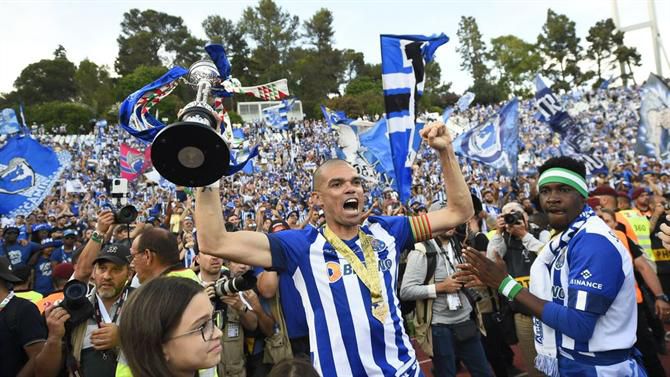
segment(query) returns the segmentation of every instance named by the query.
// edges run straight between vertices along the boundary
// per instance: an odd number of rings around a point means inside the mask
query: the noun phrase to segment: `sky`
[[[460,69],[460,58],[456,50],[458,39],[456,34],[461,16],[474,16],[486,43],[498,36],[509,34],[515,35],[529,42],[535,42],[546,19],[547,8],[566,15],[576,23],[577,34],[585,48],[588,29],[598,21],[613,16],[613,0],[453,0],[340,0],[318,1],[296,0],[275,0],[284,10],[300,17],[301,22],[308,19],[320,8],[328,8],[333,12],[336,48],[350,48],[364,53],[367,63],[380,63],[379,34],[434,34],[444,32],[451,40],[437,51],[436,58],[442,69],[442,82],[451,82],[453,92],[462,93],[472,83],[468,73]],[[208,15],[218,15],[237,21],[246,7],[255,5],[256,1],[236,1],[228,0],[208,1],[194,0],[184,1],[164,0],[160,1],[142,0],[126,1],[0,0],[0,12],[3,16],[4,34],[0,39],[0,45],[5,52],[0,58],[0,94],[13,90],[13,82],[28,64],[53,57],[53,52],[60,43],[66,48],[68,58],[76,64],[86,58],[100,65],[106,65],[112,69],[118,50],[116,39],[120,33],[123,14],[131,8],[152,9],[181,17],[193,35],[205,39],[201,23]],[[641,83],[655,69],[650,29],[627,32],[625,42],[637,48],[642,55],[643,66],[635,70],[635,78]],[[617,0],[622,26],[648,21],[648,0]],[[670,0],[654,0],[660,35],[670,53]],[[670,76],[670,66],[661,54],[664,77]]]

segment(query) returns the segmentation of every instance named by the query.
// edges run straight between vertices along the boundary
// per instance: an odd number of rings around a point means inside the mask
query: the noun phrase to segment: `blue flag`
[[[293,107],[295,99],[285,99],[287,100],[282,100],[280,104],[268,107],[262,110],[264,122],[269,126],[276,129],[284,130],[288,130],[288,114]]]
[[[503,107],[494,119],[486,122],[461,134],[453,141],[453,145],[455,153],[495,168],[502,174],[509,176],[516,176],[517,172],[518,139],[518,101],[515,97]]]
[[[449,106],[450,107],[446,107],[442,115],[442,119],[445,124],[447,123],[450,117],[454,110],[453,107]]]
[[[4,108],[0,113],[0,135],[9,135],[18,133],[21,129],[21,126],[18,121],[14,109],[8,108]]]
[[[51,149],[44,146],[30,137],[12,136],[7,139],[4,145],[0,145],[0,214],[10,217],[18,215],[27,215],[31,212],[42,202],[65,169],[69,166],[71,157],[67,152],[55,152]]]
[[[608,89],[610,83],[612,79],[612,76],[608,77],[610,78],[604,80],[599,86],[599,89],[605,90]]]
[[[374,126],[367,130],[358,134],[361,147],[359,151],[363,154],[368,163],[375,167],[376,171],[387,176],[387,178],[394,180],[395,176],[387,125],[386,119],[382,117]]]
[[[458,107],[461,112],[467,110],[475,98],[475,94],[471,92],[467,92],[462,96],[461,96],[457,102]]]
[[[343,111],[335,111],[328,108],[322,105],[321,104],[321,109],[325,119],[330,129],[333,125],[342,124],[340,123],[346,124],[350,124],[353,120],[347,117]]]
[[[237,151],[231,150],[230,153],[230,162],[231,166],[229,169],[228,175],[231,175],[237,172],[242,171],[248,174],[252,174],[255,170],[253,162],[253,158],[257,156],[259,152],[259,146],[255,146],[250,149],[247,147]]]
[[[384,95],[385,108],[397,187],[401,200],[404,204],[409,200],[411,188],[411,168],[417,153],[414,149],[416,129],[416,105],[423,92],[425,81],[425,64],[431,61],[437,48],[446,43],[449,39],[445,34],[434,36],[408,35],[381,35],[382,71],[382,80]]]
[[[151,143],[155,137],[165,126],[165,125],[153,116],[149,110],[162,99],[171,93],[177,86],[177,80],[189,72],[184,67],[175,66],[158,79],[133,93],[124,100],[119,109],[119,122],[122,128],[135,137],[147,143]]]
[[[670,121],[670,88],[665,84],[661,78],[651,72],[649,77],[641,89],[640,123],[637,136],[636,151],[638,153],[663,159],[667,159],[670,153],[670,133],[667,127]]]

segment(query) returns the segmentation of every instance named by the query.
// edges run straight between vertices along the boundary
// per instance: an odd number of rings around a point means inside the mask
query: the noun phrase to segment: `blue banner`
[[[343,111],[335,111],[328,108],[322,105],[321,104],[321,109],[325,119],[330,129],[335,125],[343,123],[344,124],[350,124],[353,120],[347,117]]]
[[[0,214],[11,218],[17,215],[27,215],[35,209],[46,197],[63,172],[70,164],[71,155],[66,152],[56,152],[40,144],[30,137],[12,136],[0,147]]]
[[[636,147],[636,153],[653,156],[663,159],[670,157],[670,131],[668,127],[670,124],[670,88],[665,84],[661,78],[650,72],[650,75],[646,82],[641,88],[640,124],[639,126]]]
[[[457,102],[458,107],[461,112],[467,110],[472,102],[473,102],[475,98],[475,94],[471,92],[467,92],[462,96],[461,96]]]
[[[513,177],[517,175],[517,159],[519,146],[518,129],[518,100],[514,98],[504,106],[492,121],[488,121],[461,134],[453,142],[454,151],[457,154],[495,168],[502,174]]]
[[[386,113],[397,188],[402,202],[406,203],[410,197],[412,177],[412,166],[416,153],[414,149],[416,129],[416,105],[423,92],[425,81],[425,64],[431,61],[437,48],[446,43],[450,39],[444,34],[432,36],[410,35],[381,35],[382,71],[382,80]]]
[[[146,85],[126,98],[121,105],[119,111],[119,122],[122,128],[135,137],[147,143],[151,143],[157,134],[166,126],[153,116],[149,110],[163,98],[169,94],[177,85],[177,80],[187,74],[188,70],[182,67],[176,66],[171,69],[158,79],[151,83]]]
[[[0,135],[9,135],[18,133],[21,129],[21,125],[19,123],[14,109],[6,108],[1,111],[0,116]]]
[[[360,149],[358,150],[364,155],[365,159],[370,165],[374,166],[376,171],[387,176],[387,181],[391,180],[395,181],[395,176],[389,138],[386,119],[382,117],[373,127],[359,134]]]
[[[293,99],[288,99],[286,100],[282,100],[280,104],[268,107],[262,110],[263,118],[264,122],[269,126],[275,129],[286,130],[288,129],[288,114],[293,107],[295,100]]]

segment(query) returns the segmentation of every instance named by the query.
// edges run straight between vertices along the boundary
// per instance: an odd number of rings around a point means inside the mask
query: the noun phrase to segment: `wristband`
[[[95,231],[91,234],[91,238],[90,239],[97,243],[102,244],[104,240],[104,239],[102,235],[96,231]]]
[[[514,299],[522,289],[522,285],[517,282],[512,276],[508,275],[501,283],[498,289],[499,292],[510,300],[514,300]]]

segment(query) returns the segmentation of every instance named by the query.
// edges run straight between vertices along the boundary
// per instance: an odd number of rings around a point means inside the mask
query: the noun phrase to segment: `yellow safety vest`
[[[654,253],[652,251],[650,233],[650,223],[648,219],[637,210],[633,209],[628,210],[618,211],[628,222],[636,236],[638,245],[641,247],[650,260],[655,261]]]
[[[30,301],[34,303],[36,303],[43,298],[43,295],[38,292],[34,291],[25,291],[21,292],[15,292],[16,296]]]

